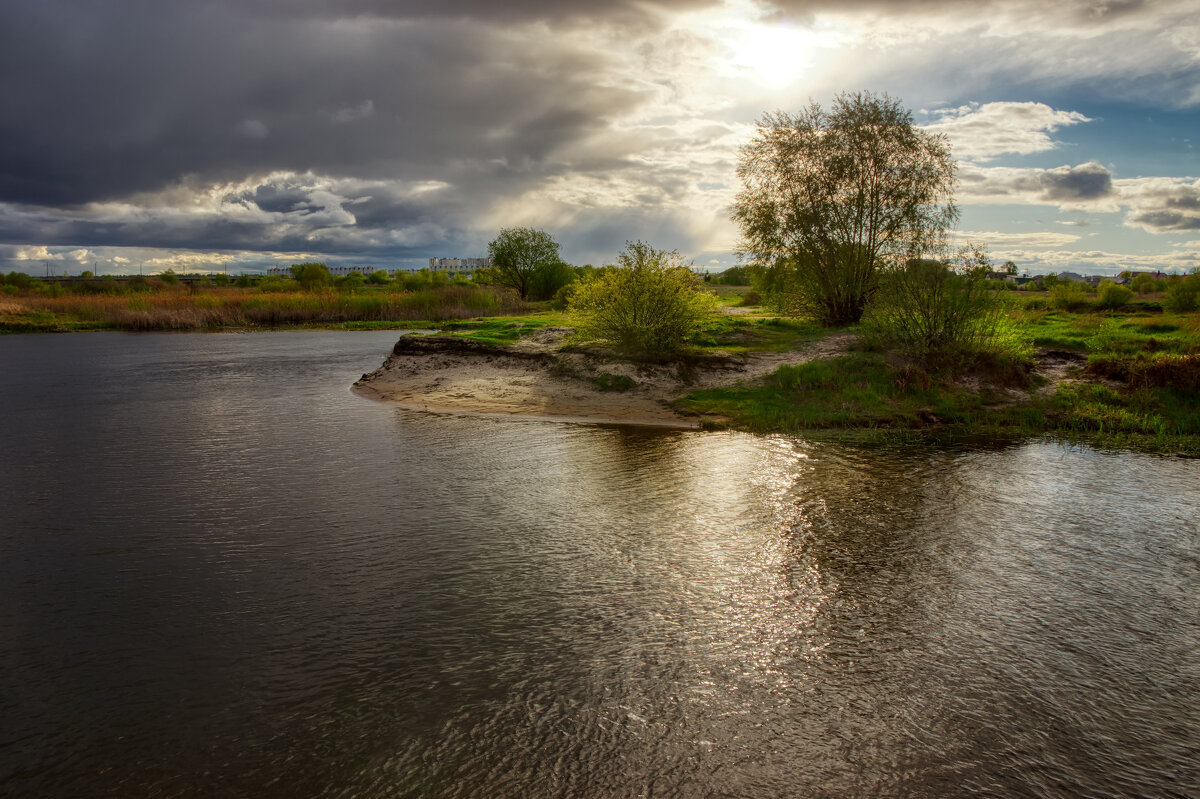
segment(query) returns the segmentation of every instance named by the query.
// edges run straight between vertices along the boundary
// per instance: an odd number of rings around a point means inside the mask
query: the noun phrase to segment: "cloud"
[[[1118,181],[1122,194],[1130,208],[1126,220],[1127,224],[1154,233],[1190,232],[1200,230],[1200,180],[1183,178],[1141,178]]]
[[[1075,167],[1064,166],[1044,171],[1039,177],[1045,199],[1063,204],[1074,204],[1092,201],[1109,197],[1113,190],[1112,172],[1097,162],[1089,162]]]
[[[992,250],[993,260],[1011,259],[1032,274],[1055,272],[1067,270],[1087,274],[1115,274],[1129,269],[1147,271],[1159,270],[1183,274],[1196,265],[1196,254],[1166,251],[1157,253],[1125,253],[1102,250],[1026,250],[1018,248],[1006,249],[997,247]]]
[[[960,164],[960,200],[969,203],[1025,203],[1057,205],[1066,208],[1085,206],[1103,210],[1117,210],[1112,173],[1096,161],[1073,166],[1066,165],[1050,169],[1000,167],[983,167],[970,163]]]
[[[947,2],[695,0],[405,0],[288,0],[221,0],[188,4],[117,0],[100,4],[47,0],[36,3],[7,2],[0,34],[0,74],[23,76],[8,83],[0,113],[0,242],[56,247],[298,253],[311,257],[389,261],[479,252],[499,227],[523,222],[547,228],[563,242],[566,256],[582,262],[611,258],[626,238],[648,238],[689,253],[732,250],[737,237],[724,211],[736,189],[736,150],[761,112],[860,87],[887,89],[911,104],[937,108],[931,124],[951,136],[964,165],[963,202],[1024,202],[1112,210],[1119,198],[1107,168],[1091,161],[1048,171],[992,166],[1002,155],[1051,152],[1057,131],[1090,121],[1080,113],[1034,102],[963,103],[972,97],[1123,96],[1160,104],[1199,103],[1200,33],[1186,2],[1041,4],[1030,0]],[[1178,196],[1140,199],[1137,225],[1175,231],[1190,219]]]
[[[1017,232],[991,231],[957,231],[954,235],[955,240],[981,242],[993,248],[1060,248],[1079,241],[1081,236],[1047,231]]]
[[[1014,154],[1025,155],[1054,149],[1056,145],[1049,134],[1063,127],[1093,121],[1084,115],[1073,111],[1060,111],[1040,102],[994,102],[981,105],[977,103],[929,112],[937,120],[922,127],[929,132],[947,135],[950,140],[955,157],[984,161],[992,160],[1001,155]]]
[[[242,136],[249,139],[264,139],[268,137],[269,133],[269,128],[265,123],[257,119],[245,119],[238,123],[237,128],[237,132]]]

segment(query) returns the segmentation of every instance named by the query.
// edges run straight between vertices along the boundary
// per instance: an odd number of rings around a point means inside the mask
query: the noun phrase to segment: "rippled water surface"
[[[1200,796],[1200,462],[1037,443],[985,451],[901,453],[812,444],[799,439],[439,417],[400,411],[353,396],[347,386],[382,360],[396,333],[285,333],[244,335],[76,335],[0,338],[0,796],[511,797]]]

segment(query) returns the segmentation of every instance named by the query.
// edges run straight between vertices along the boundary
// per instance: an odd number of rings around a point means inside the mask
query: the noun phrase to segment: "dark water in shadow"
[[[0,338],[0,796],[335,796],[492,797],[1195,796],[1200,794],[1200,462],[1040,443],[983,451],[900,454],[812,444],[796,439],[436,417],[397,411],[350,395],[348,384],[381,361],[396,334],[287,333],[244,335],[84,335]]]

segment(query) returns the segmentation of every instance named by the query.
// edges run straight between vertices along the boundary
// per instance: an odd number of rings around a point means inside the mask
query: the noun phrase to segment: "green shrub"
[[[322,263],[311,263],[295,264],[289,267],[293,276],[305,290],[314,290],[326,287],[333,283],[333,278],[327,266]]]
[[[893,347],[926,364],[936,366],[968,360],[994,340],[1003,308],[1000,296],[980,274],[958,275],[941,262],[929,260],[913,260],[903,268],[884,273],[877,293],[864,319],[864,334],[868,341],[878,346]]]
[[[608,373],[603,373],[595,378],[594,382],[598,390],[602,392],[625,392],[635,387],[636,383],[633,379],[627,376]]]
[[[1167,291],[1163,303],[1167,310],[1174,312],[1187,312],[1196,310],[1200,303],[1200,275],[1190,275],[1182,280],[1172,282]]]
[[[33,284],[34,280],[31,276],[23,272],[13,271],[8,274],[5,281],[8,285],[13,286],[19,289],[27,289]]]
[[[179,282],[179,276],[171,269],[167,269],[158,276],[163,283],[167,285],[177,285]]]
[[[365,285],[366,281],[361,273],[355,272],[349,274],[341,277],[336,280],[336,286],[339,291],[351,293],[357,292]]]
[[[1162,290],[1160,286],[1160,281],[1156,280],[1152,275],[1145,273],[1141,273],[1134,276],[1131,281],[1130,286],[1137,294],[1145,294]]]
[[[575,272],[568,264],[558,261],[541,264],[536,267],[529,279],[528,298],[534,300],[548,300],[553,298],[559,290],[578,279]]]
[[[1063,281],[1054,283],[1050,289],[1050,303],[1052,307],[1063,310],[1079,310],[1087,305],[1087,285],[1078,281]]]
[[[619,265],[582,284],[570,300],[570,310],[582,316],[579,328],[584,335],[613,344],[620,350],[634,356],[655,359],[668,357],[683,350],[688,340],[717,309],[716,297],[702,289],[699,279],[683,262],[678,252],[658,250],[643,242],[627,242],[625,249],[617,258]]]
[[[749,269],[745,266],[733,266],[711,277],[711,281],[717,285],[744,286],[751,284],[751,275]]]
[[[267,275],[258,282],[258,289],[262,292],[273,292],[290,291],[295,290],[298,286],[296,281],[275,275]]]
[[[1129,302],[1134,294],[1133,289],[1118,284],[1110,280],[1103,280],[1098,287],[1098,303],[1102,308],[1113,309],[1120,308]]]

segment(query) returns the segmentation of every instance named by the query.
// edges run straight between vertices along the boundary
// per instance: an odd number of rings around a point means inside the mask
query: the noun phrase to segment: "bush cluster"
[[[1112,310],[1122,307],[1133,298],[1134,289],[1120,285],[1110,280],[1104,280],[1098,285],[1097,302],[1100,307]]]
[[[1163,302],[1167,309],[1174,312],[1184,312],[1193,311],[1200,307],[1200,274],[1194,273],[1180,280],[1172,282],[1168,289]]]
[[[618,257],[618,267],[604,270],[578,287],[569,299],[569,309],[581,316],[580,330],[584,335],[609,343],[625,354],[653,360],[666,358],[683,351],[690,338],[716,308],[717,300],[713,295],[703,290],[699,279],[683,262],[678,252],[658,250],[643,242],[628,242],[625,249]]]
[[[898,349],[911,358],[933,367],[961,365],[974,360],[980,352],[995,345],[1000,338],[1003,303],[1002,297],[979,270],[960,275],[943,262],[932,260],[912,260],[904,267],[884,274],[877,292],[864,319],[864,334],[872,344]]]

